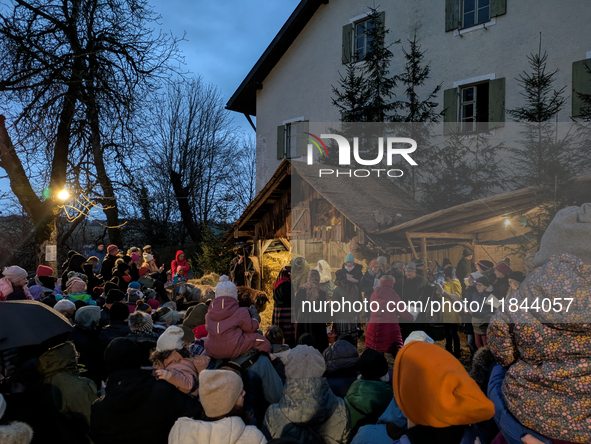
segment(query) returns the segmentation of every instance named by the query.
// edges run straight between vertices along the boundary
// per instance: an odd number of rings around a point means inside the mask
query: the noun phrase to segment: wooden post
[[[476,262],[476,238],[474,238],[471,243],[473,254],[472,262]]]
[[[417,259],[418,257],[417,253],[414,247],[413,242],[408,232],[405,232],[405,235],[410,245],[411,250],[413,255],[413,259]]]
[[[427,252],[427,242],[426,237],[422,237],[420,240],[421,252],[421,258],[423,261],[425,265],[425,271],[428,267]]]

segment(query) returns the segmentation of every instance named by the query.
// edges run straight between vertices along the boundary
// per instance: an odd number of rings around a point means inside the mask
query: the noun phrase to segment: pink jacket
[[[14,289],[12,284],[8,277],[4,277],[0,279],[0,301],[6,301],[8,296],[13,293]],[[24,285],[22,288],[25,295],[28,300],[34,300],[33,296],[30,293],[27,285]]]
[[[204,343],[206,354],[212,358],[219,359],[238,357],[253,348],[269,353],[271,352],[271,343],[261,334],[256,332],[259,326],[259,322],[251,317],[248,308],[240,307],[237,300],[228,296],[221,296],[212,300],[206,315],[206,324],[208,335]]]
[[[174,351],[163,363],[164,368],[173,374],[166,381],[178,388],[182,392],[196,397],[198,394],[198,372],[192,360],[187,358],[183,358],[178,352]]]

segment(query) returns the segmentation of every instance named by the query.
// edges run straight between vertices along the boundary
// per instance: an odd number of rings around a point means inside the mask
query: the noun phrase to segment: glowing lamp
[[[65,190],[61,190],[58,194],[58,198],[63,201],[67,200],[70,196],[68,191],[64,189]]]

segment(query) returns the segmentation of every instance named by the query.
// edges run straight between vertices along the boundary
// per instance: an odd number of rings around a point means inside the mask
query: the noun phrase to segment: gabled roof
[[[256,115],[256,91],[262,87],[262,83],[315,13],[321,4],[327,4],[329,0],[302,0],[288,19],[279,32],[226,104],[227,109],[249,115]]]

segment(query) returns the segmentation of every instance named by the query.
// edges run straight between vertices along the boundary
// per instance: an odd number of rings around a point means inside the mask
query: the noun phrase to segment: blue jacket
[[[551,444],[550,440],[542,436],[536,432],[520,424],[514,416],[508,410],[503,397],[502,390],[502,384],[507,370],[500,365],[498,363],[493,369],[491,373],[488,388],[488,397],[493,403],[495,407],[495,413],[494,418],[505,440],[510,444],[522,444],[521,438],[526,435],[529,434],[546,444]]]
[[[404,435],[398,440],[394,441],[387,435],[385,424],[381,425],[369,425],[361,427],[350,444],[412,444],[408,437]],[[464,436],[459,444],[474,444],[478,438],[481,443],[484,441],[476,426],[477,425],[470,425],[465,428]]]

